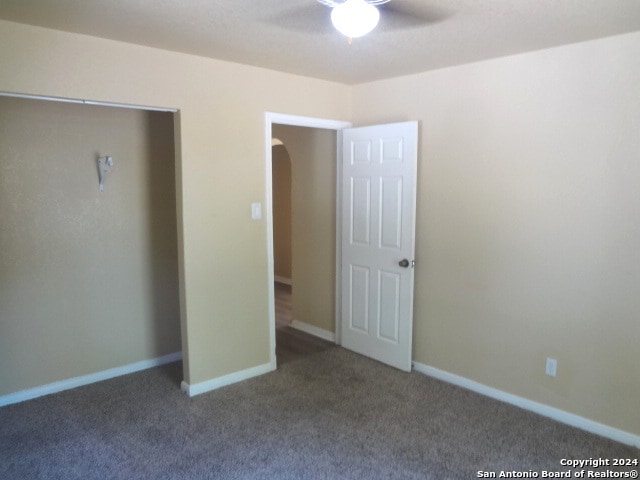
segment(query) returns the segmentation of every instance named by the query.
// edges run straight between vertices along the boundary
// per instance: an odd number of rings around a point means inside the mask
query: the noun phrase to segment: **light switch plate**
[[[258,220],[262,218],[262,207],[260,202],[256,202],[251,204],[251,216],[253,220]]]

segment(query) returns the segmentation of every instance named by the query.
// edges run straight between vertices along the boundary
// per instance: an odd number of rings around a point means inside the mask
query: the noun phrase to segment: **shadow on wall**
[[[152,318],[156,320],[152,330],[155,341],[155,352],[171,352],[180,350],[180,332],[175,330],[180,322],[180,313],[178,292],[179,288],[176,204],[174,126],[174,114],[165,112],[146,112],[147,120],[147,154],[145,159],[148,175],[148,194],[149,210],[154,214],[147,217],[149,237],[146,251],[148,255],[149,279],[152,303]]]

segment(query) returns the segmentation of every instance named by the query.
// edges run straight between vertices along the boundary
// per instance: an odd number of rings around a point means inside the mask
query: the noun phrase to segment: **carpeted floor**
[[[567,471],[559,463],[562,458],[640,458],[640,451],[558,423],[539,416],[416,373],[405,374],[340,348],[334,348],[282,366],[275,372],[190,399],[180,391],[181,365],[176,363],[25,402],[0,408],[0,478],[5,479],[420,479],[478,479],[478,471]]]

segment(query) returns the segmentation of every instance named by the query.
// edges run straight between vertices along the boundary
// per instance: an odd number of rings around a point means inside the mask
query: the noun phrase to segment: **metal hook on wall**
[[[103,157],[98,157],[97,161],[98,165],[99,183],[99,191],[103,193],[104,187],[104,181],[106,173],[114,164],[112,156],[101,156]]]

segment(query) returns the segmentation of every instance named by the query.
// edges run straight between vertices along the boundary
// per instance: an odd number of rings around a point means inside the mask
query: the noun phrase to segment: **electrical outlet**
[[[552,358],[547,358],[546,361],[546,366],[545,371],[546,375],[554,377],[557,375],[557,360]]]

